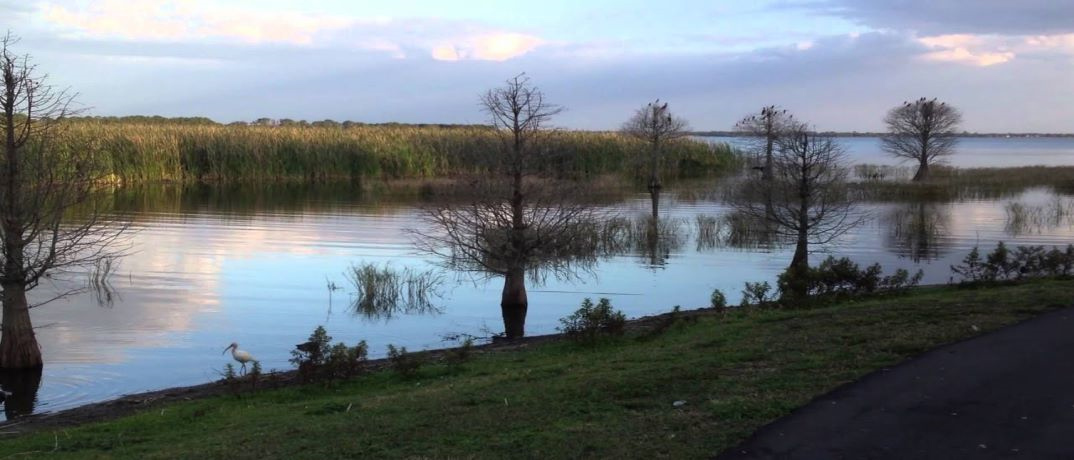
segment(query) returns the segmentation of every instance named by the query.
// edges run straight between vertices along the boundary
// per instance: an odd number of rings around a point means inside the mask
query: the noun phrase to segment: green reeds
[[[116,183],[186,182],[201,181],[226,182],[269,182],[292,181],[315,182],[346,180],[353,181],[450,177],[487,172],[500,159],[500,142],[495,132],[483,126],[447,126],[292,124],[279,126],[133,120],[122,121],[85,118],[68,121],[62,135],[69,146],[93,148],[100,164]],[[534,166],[544,175],[569,179],[587,179],[607,174],[640,175],[644,167],[645,145],[617,133],[569,131],[550,132],[543,147],[553,154]],[[668,177],[696,177],[725,172],[735,165],[737,158],[728,145],[686,139],[673,145],[663,163]]]

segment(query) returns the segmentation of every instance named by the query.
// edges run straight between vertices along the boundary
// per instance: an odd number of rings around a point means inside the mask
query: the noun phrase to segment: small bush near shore
[[[830,300],[882,293],[899,293],[919,284],[923,276],[923,271],[919,270],[912,276],[906,269],[897,269],[893,275],[883,277],[883,268],[877,263],[863,268],[848,258],[835,258],[830,256],[815,267],[811,267],[804,275],[809,299],[813,301],[820,300]],[[781,289],[790,282],[790,272],[784,272],[779,279]]]
[[[355,347],[349,347],[341,341],[330,347],[332,337],[328,335],[323,326],[318,326],[309,337],[307,342],[299,344],[292,350],[290,362],[298,368],[300,378],[304,381],[314,381],[324,379],[335,379],[351,377],[360,371],[363,363],[367,360],[368,346],[364,340],[360,341]]]
[[[389,343],[387,347],[388,351],[387,356],[392,369],[401,376],[405,378],[409,378],[415,376],[420,368],[424,364],[424,360],[418,355],[408,352],[406,347],[397,347]]]
[[[952,273],[960,277],[960,284],[980,284],[1048,277],[1066,277],[1074,275],[1074,244],[1066,246],[1065,250],[1057,247],[1047,249],[1043,246],[1019,246],[1013,251],[1009,250],[1004,242],[999,242],[993,251],[982,258],[978,247],[975,246],[959,265],[951,266]]]
[[[625,328],[626,318],[622,312],[616,310],[612,307],[609,299],[602,297],[596,305],[587,297],[582,303],[579,309],[570,315],[560,320],[562,325],[559,329],[570,338],[578,342],[592,343],[602,336],[618,336],[623,334]]]
[[[746,282],[742,295],[742,299],[740,306],[745,307],[769,303],[775,300],[768,295],[772,289],[771,285],[766,281],[764,282]]]
[[[726,297],[723,292],[718,289],[714,289],[711,295],[710,301],[711,307],[718,310],[724,310],[727,306],[727,302]]]

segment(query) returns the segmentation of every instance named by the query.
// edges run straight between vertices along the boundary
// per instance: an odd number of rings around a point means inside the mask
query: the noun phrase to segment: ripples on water
[[[288,369],[289,351],[320,324],[338,341],[368,340],[372,356],[381,356],[389,343],[415,349],[444,346],[443,335],[502,330],[499,312],[500,280],[451,283],[442,304],[443,315],[407,316],[388,321],[363,318],[347,311],[350,290],[342,272],[354,262],[377,262],[418,269],[432,268],[428,261],[414,253],[404,231],[422,224],[417,203],[366,199],[351,189],[289,187],[267,190],[201,187],[192,189],[164,188],[117,192],[114,207],[135,221],[130,255],[123,260],[112,283],[120,296],[110,307],[101,307],[89,296],[76,296],[32,311],[46,364],[35,411],[59,410],[124,394],[215,380],[230,357],[220,351],[233,340],[255,355],[266,369]],[[721,216],[729,210],[714,200],[678,199],[671,192],[663,205],[662,219],[682,221],[682,244],[668,244],[656,258],[642,248],[599,263],[594,276],[576,284],[550,280],[544,286],[531,286],[527,331],[532,334],[553,332],[560,318],[576,308],[584,297],[607,297],[631,317],[665,311],[678,304],[686,308],[705,306],[714,287],[722,290],[736,303],[744,281],[772,280],[789,264],[792,248],[740,249],[696,243],[697,215]],[[950,270],[975,244],[991,247],[1000,239],[1013,244],[1065,245],[1073,240],[1070,225],[1043,225],[1016,233],[1007,225],[1010,202],[1042,206],[1056,199],[1048,190],[1032,190],[1008,198],[944,203],[868,204],[874,219],[832,245],[831,253],[865,263],[880,262],[888,272],[900,267],[925,269],[925,283],[948,282]],[[649,204],[647,195],[635,194],[612,207],[628,218],[644,214]],[[330,293],[328,282],[344,288]],[[44,288],[34,296],[47,296]]]

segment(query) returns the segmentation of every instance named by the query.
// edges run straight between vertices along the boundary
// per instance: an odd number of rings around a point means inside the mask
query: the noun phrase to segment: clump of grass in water
[[[913,182],[906,180],[867,180],[852,184],[852,191],[861,199],[881,201],[905,201],[928,200],[948,201],[964,199],[994,199],[1014,196],[1030,188],[1045,187],[1057,192],[1069,191],[1074,185],[1074,166],[1032,166],[1005,168],[958,168],[939,165],[931,169],[929,178],[922,182]]]
[[[87,284],[89,289],[93,294],[98,304],[102,306],[110,306],[114,303],[114,299],[116,292],[111,283],[111,279],[118,268],[118,262],[114,259],[110,257],[107,257],[96,260],[94,266],[89,274]]]
[[[369,318],[378,318],[389,319],[398,313],[409,314],[432,314],[439,313],[439,309],[433,301],[442,297],[443,274],[436,271],[418,271],[408,267],[398,271],[389,265],[382,266],[372,263],[364,263],[351,266],[345,275],[355,289],[356,298],[353,304],[355,311]]]
[[[695,217],[697,248],[698,250],[709,249],[713,249],[719,245],[719,239],[722,232],[722,221],[715,216],[700,214]]]
[[[1047,204],[1039,205],[1031,205],[1020,202],[1011,202],[1006,204],[1005,208],[1006,218],[1005,231],[1012,236],[1052,229],[1070,225],[1074,225],[1074,201],[1064,199],[1057,195],[1052,198]]]

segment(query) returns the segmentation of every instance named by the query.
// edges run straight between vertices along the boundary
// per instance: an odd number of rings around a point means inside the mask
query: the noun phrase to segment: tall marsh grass
[[[1001,168],[958,168],[939,166],[932,169],[928,180],[921,182],[913,182],[903,179],[907,170],[896,168],[887,169],[873,165],[860,165],[855,169],[859,181],[852,184],[852,191],[862,199],[876,201],[951,201],[967,199],[992,199],[1009,197],[1035,187],[1046,187],[1058,193],[1074,194],[1074,166],[1028,166]]]
[[[392,125],[225,125],[176,121],[122,121],[86,118],[70,120],[62,138],[69,146],[94,148],[102,165],[116,183],[186,182],[201,181],[230,182],[303,181],[316,182],[338,180],[435,178],[484,173],[498,159],[499,141],[494,131],[482,126]],[[550,133],[547,147],[560,154],[538,166],[542,173],[560,178],[585,179],[607,174],[640,175],[644,167],[645,145],[616,133],[564,131]],[[668,177],[699,177],[730,170],[737,160],[729,146],[684,139],[672,148],[665,163]]]

